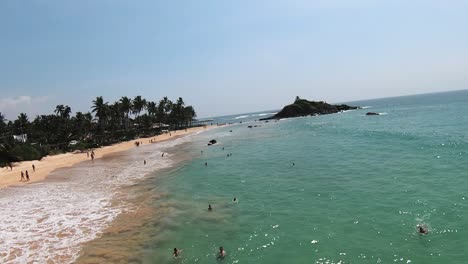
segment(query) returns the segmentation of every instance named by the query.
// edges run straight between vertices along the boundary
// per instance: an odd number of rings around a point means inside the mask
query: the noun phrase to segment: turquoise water
[[[254,123],[261,127],[249,129],[245,123],[216,129],[196,136],[193,141],[170,151],[191,157],[153,180],[155,190],[169,193],[153,203],[155,207],[171,207],[170,213],[158,224],[158,233],[145,247],[144,263],[468,263],[468,241],[466,227],[468,215],[468,91],[386,99],[354,103],[371,108],[339,114]],[[416,234],[416,225],[420,223],[426,224],[430,231],[428,235]],[[215,260],[218,246],[223,246],[228,253],[223,261]],[[173,259],[171,254],[174,247],[184,249],[181,258]],[[385,113],[379,116],[364,116],[367,111]],[[211,139],[218,139],[218,144],[209,147],[205,144]],[[213,205],[213,211],[207,212],[208,203]],[[238,197],[239,203],[232,203],[233,197]]]

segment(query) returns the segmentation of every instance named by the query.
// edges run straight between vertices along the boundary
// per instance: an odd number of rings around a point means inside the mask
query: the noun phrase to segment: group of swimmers
[[[219,250],[217,257],[218,260],[223,260],[226,254],[226,253],[223,247],[220,247]],[[176,258],[182,253],[182,250],[180,249],[174,248],[173,256]],[[212,211],[213,209],[212,205],[210,203],[208,206],[208,211]],[[233,199],[234,204],[238,202],[238,200],[235,196]]]
[[[219,251],[217,255],[217,259],[220,260],[224,259],[224,258],[226,254],[226,252],[222,246],[220,248],[219,246]],[[173,255],[175,258],[179,257],[183,250],[175,248],[174,249]]]

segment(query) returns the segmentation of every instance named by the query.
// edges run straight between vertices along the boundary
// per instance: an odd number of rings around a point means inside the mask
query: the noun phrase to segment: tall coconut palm
[[[120,100],[121,108],[122,110],[125,114],[125,129],[128,129],[129,123],[129,115],[132,110],[132,100],[126,96],[123,96]]]
[[[157,112],[157,107],[155,102],[151,101],[147,103],[147,109],[149,116],[152,116],[150,117],[154,118]]]
[[[27,127],[29,123],[29,120],[27,114],[23,113],[20,113],[17,120],[19,124],[20,128],[21,134],[25,134],[27,131]]]
[[[146,100],[144,99],[140,96],[136,96],[133,100],[133,112],[136,116],[136,119],[144,109],[146,106]]]
[[[5,132],[7,126],[5,122],[5,117],[0,111],[0,136],[4,136],[3,135]]]
[[[196,116],[196,113],[193,107],[192,106],[188,106],[184,108],[184,116],[185,126],[192,126],[192,122]]]
[[[104,100],[102,96],[100,96],[93,100],[92,112],[95,113],[96,117],[98,117],[99,127],[100,127],[103,132],[104,130],[106,125],[106,121],[108,114],[108,102],[104,102]]]

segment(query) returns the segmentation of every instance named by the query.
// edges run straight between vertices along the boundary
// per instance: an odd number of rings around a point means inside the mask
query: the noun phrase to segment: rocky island
[[[336,105],[332,105],[322,101],[310,101],[302,99],[297,96],[294,103],[286,106],[279,112],[273,116],[267,118],[263,118],[259,120],[265,120],[287,118],[305,116],[318,115],[331,114],[340,112],[350,110],[360,109],[360,107],[346,105],[344,104]]]

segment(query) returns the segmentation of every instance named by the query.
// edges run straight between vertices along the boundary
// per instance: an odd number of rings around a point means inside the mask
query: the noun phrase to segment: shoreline
[[[74,153],[70,152],[66,153],[45,157],[40,160],[15,162],[11,172],[8,167],[1,168],[0,179],[0,190],[12,186],[20,186],[31,183],[43,182],[48,176],[49,174],[58,169],[70,167],[84,161],[91,160],[91,158],[87,156],[86,152]],[[212,126],[196,127],[192,128],[173,131],[169,134],[163,134],[152,137],[140,138],[94,149],[95,155],[95,159],[99,159],[107,155],[128,150],[136,147],[135,142],[139,141],[143,142],[143,146],[147,144],[154,144],[159,142],[178,138],[178,137],[202,131],[206,131],[216,127],[216,125],[210,125]],[[26,170],[29,172],[30,177],[30,181],[26,182],[21,182],[21,172]],[[34,163],[36,170],[34,173],[32,167]],[[152,143],[147,142],[152,139]]]

